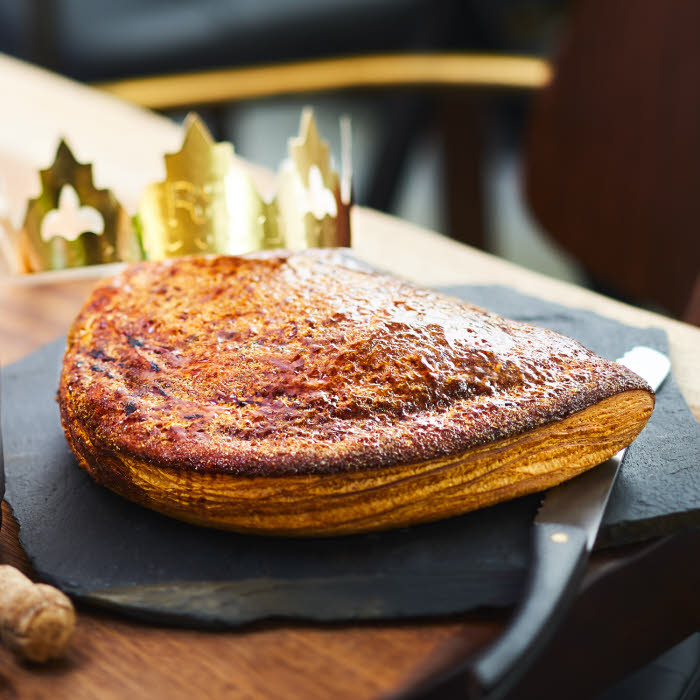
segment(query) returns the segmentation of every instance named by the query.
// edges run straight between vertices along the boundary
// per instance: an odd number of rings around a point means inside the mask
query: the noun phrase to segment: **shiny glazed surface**
[[[347,263],[333,251],[312,251],[303,253],[181,259],[137,264],[95,289],[70,330],[59,393],[63,422],[78,421],[96,449],[134,456],[171,469],[249,475],[318,474],[360,470],[437,458],[523,432],[566,416],[622,391],[649,387],[628,369],[598,357],[576,342],[551,331],[505,319],[449,297]]]

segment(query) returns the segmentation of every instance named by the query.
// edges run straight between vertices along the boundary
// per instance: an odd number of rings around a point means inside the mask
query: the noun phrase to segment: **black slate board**
[[[199,626],[235,625],[270,617],[291,617],[318,620],[367,619],[449,614],[484,606],[508,606],[518,599],[528,561],[529,528],[540,499],[532,496],[442,522],[389,532],[324,540],[262,538],[202,529],[172,520],[125,501],[97,485],[76,466],[63,438],[54,397],[65,340],[60,339],[4,370],[2,412],[8,500],[20,525],[20,541],[39,574],[74,596],[149,619]],[[700,429],[671,377],[659,392],[656,410],[646,430],[629,451],[607,512],[598,544],[613,545],[648,538],[700,522]],[[668,350],[663,331],[633,328],[584,312],[529,298],[502,287],[462,287],[445,290],[505,315],[560,330],[607,357],[616,358],[637,343]]]

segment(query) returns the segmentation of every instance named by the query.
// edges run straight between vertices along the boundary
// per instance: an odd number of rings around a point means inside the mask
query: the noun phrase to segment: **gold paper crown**
[[[271,248],[296,248],[350,246],[350,175],[340,177],[331,167],[328,145],[320,138],[311,109],[303,111],[299,137],[289,140],[289,160],[280,168],[277,194],[266,203],[228,142],[215,143],[202,121],[195,115],[187,116],[182,150],[165,156],[166,180],[146,187],[136,215],[131,220],[110,190],[96,190],[92,178],[92,165],[78,163],[65,142],[61,140],[53,165],[40,172],[42,188],[40,195],[29,202],[22,229],[14,230],[6,219],[0,222],[9,233],[10,247],[16,251],[15,272],[32,272],[120,261],[130,261],[212,253],[237,254]]]
[[[110,190],[94,188],[91,165],[78,163],[64,140],[60,141],[53,164],[47,169],[40,171],[41,194],[28,202],[23,226],[15,230],[7,219],[0,221],[9,237],[9,249],[14,252],[14,256],[5,251],[6,257],[10,257],[9,266],[13,272],[32,272],[111,262],[143,259],[143,252],[129,217]]]

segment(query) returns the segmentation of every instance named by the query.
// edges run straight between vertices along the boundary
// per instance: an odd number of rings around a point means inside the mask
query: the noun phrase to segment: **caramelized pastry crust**
[[[505,319],[455,299],[359,267],[330,250],[235,257],[201,257],[135,264],[95,289],[71,328],[60,381],[59,402],[65,432],[82,465],[108,486],[113,478],[107,465],[131,460],[173,473],[270,477],[350,474],[434,460],[516,436],[571,415],[624,391],[651,391],[644,381],[626,368],[596,356],[575,341],[548,330]]]

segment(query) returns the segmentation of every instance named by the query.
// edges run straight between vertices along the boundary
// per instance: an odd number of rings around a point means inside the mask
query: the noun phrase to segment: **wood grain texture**
[[[419,624],[311,627],[297,626],[263,626],[230,633],[208,633],[141,624],[80,607],[75,640],[65,661],[41,668],[21,664],[5,649],[0,647],[0,693],[1,697],[64,698],[173,698],[222,697],[257,698],[371,698],[386,693],[447,659],[470,652],[494,638],[504,619],[494,614]],[[0,89],[4,95],[23,95],[4,104],[0,134],[0,177],[13,183],[13,189],[31,193],[36,186],[34,167],[49,164],[60,134],[65,134],[80,160],[100,160],[96,172],[99,186],[113,187],[130,212],[134,210],[143,184],[162,178],[161,154],[179,147],[179,131],[171,122],[0,55]],[[526,293],[597,312],[630,324],[658,326],[668,331],[674,370],[687,400],[700,417],[699,330],[528,271],[393,218],[357,208],[354,213],[355,251],[369,262],[426,285],[505,283]],[[9,282],[0,283],[0,349],[3,363],[15,360],[65,332],[92,285],[91,281],[20,287]],[[30,570],[18,543],[16,526],[3,503],[3,522],[0,534],[0,560]],[[600,582],[603,574],[625,564],[624,551],[601,563],[594,576]],[[260,187],[268,187],[272,179],[263,170],[253,169]],[[21,217],[23,202],[11,199],[12,215]],[[658,569],[668,585],[668,562]],[[596,596],[590,609],[600,610],[600,596]],[[591,678],[596,668],[586,667]],[[20,136],[31,132],[31,140]]]

